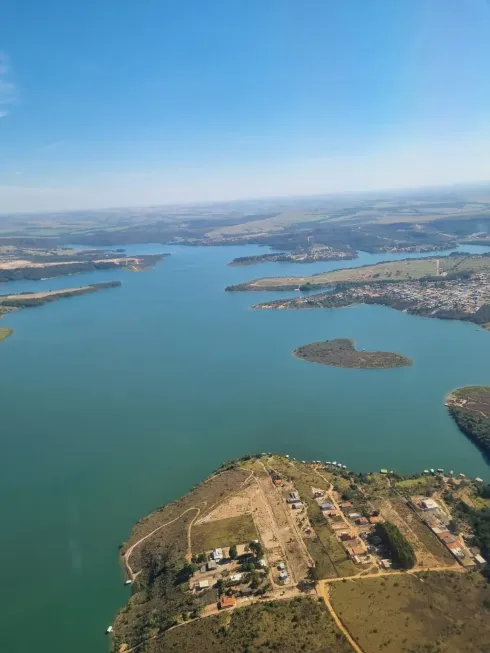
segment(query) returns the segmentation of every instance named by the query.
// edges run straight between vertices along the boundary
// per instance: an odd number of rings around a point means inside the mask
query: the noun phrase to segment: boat
[[[112,625],[108,626],[108,627],[105,632],[107,633],[105,634],[109,634],[113,632],[113,626]]]
[[[124,584],[126,585],[130,585],[132,584],[132,580],[131,579],[127,579],[129,580],[126,580]]]

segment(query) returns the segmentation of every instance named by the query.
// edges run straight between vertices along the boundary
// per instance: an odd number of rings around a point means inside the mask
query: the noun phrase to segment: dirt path
[[[371,573],[363,574],[362,571],[353,576],[342,577],[326,579],[319,581],[320,584],[328,584],[345,580],[347,581],[362,580],[368,578],[378,578],[399,575],[414,574],[426,572],[446,572],[444,571],[460,573],[466,573],[466,571],[461,565],[453,566],[444,565],[446,566],[426,567],[418,567],[407,570],[393,570],[385,572],[380,571],[376,573]]]
[[[163,528],[177,521],[185,514],[192,510],[197,510],[196,518],[200,512],[200,508],[190,507],[184,511],[177,517],[172,520],[161,525],[143,537],[130,547],[125,553],[123,557],[123,560],[127,570],[130,580],[134,581],[139,572],[134,573],[129,563],[129,559],[134,550],[150,537]],[[194,517],[188,529],[188,544],[190,541],[190,528],[195,519]]]
[[[328,585],[321,581],[318,585],[318,589],[319,593],[323,600],[329,612],[335,623],[339,629],[343,634],[351,646],[353,650],[357,653],[363,653],[362,649],[358,645],[351,636],[347,629],[342,622],[335,611],[330,601]]]

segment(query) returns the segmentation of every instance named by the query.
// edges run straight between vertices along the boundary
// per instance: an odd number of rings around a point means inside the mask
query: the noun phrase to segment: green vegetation
[[[485,452],[490,453],[490,386],[468,386],[455,391],[447,398],[448,411],[462,432],[468,437],[480,448]]]
[[[162,638],[148,643],[146,653],[188,653],[193,650],[202,653],[251,653],[260,651],[262,653],[350,653],[350,646],[335,625],[322,601],[316,599],[299,597],[288,601],[280,601],[257,604],[234,611],[194,622],[166,633]]]
[[[0,314],[18,310],[25,308],[40,306],[63,298],[67,298],[99,291],[104,289],[118,287],[122,285],[120,281],[114,281],[88,285],[78,288],[46,292],[34,293],[29,292],[16,294],[0,295]]]
[[[12,329],[4,327],[1,327],[0,330],[0,341],[1,341],[12,335],[13,331]]]
[[[416,564],[416,556],[412,544],[408,541],[395,524],[388,522],[384,522],[376,525],[376,533],[382,540],[389,550],[394,562],[400,567],[404,569],[410,569]]]
[[[226,547],[238,544],[242,544],[258,537],[251,514],[244,514],[238,516],[204,523],[194,526],[192,530],[192,547],[194,552],[207,551],[219,547]]]
[[[293,354],[298,358],[309,361],[337,367],[369,369],[384,369],[411,365],[412,361],[404,356],[396,353],[377,351],[368,352],[362,351],[356,351],[354,341],[348,339],[336,339],[322,342],[317,342],[302,346],[294,350]]]
[[[486,606],[490,598],[490,585],[476,574],[425,572],[420,574],[393,575],[382,578],[358,579],[353,582],[331,584],[331,595],[333,606],[353,637],[357,640],[364,653],[470,653],[487,653],[490,649],[490,620]]]
[[[387,282],[398,282],[423,279],[435,280],[456,278],[490,270],[490,255],[484,254],[471,256],[455,255],[439,258],[408,259],[381,263],[353,268],[339,269],[310,276],[286,277],[265,277],[228,287],[227,290],[290,290],[307,285],[312,289],[319,289],[333,286],[359,284]]]

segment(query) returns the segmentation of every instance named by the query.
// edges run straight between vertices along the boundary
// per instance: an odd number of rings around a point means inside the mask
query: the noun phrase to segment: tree
[[[400,567],[404,569],[412,568],[416,562],[416,556],[412,545],[401,532],[396,525],[390,522],[385,522],[376,525],[376,533],[382,540],[385,545],[389,550],[394,561]]]
[[[249,543],[249,549],[253,552],[255,556],[259,558],[263,557],[264,553],[264,550],[262,545],[259,540],[255,540]]]
[[[237,549],[236,545],[232,545],[229,550],[229,558],[232,559],[232,560],[237,558]]]

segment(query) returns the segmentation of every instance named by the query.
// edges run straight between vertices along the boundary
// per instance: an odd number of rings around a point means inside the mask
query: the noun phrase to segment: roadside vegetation
[[[299,597],[288,601],[278,601],[254,605],[194,622],[166,633],[162,638],[150,643],[146,649],[147,653],[188,653],[193,650],[202,653],[250,653],[258,651],[262,653],[274,652],[289,653],[350,653],[351,648],[332,620],[323,602],[317,599],[303,598]]]

